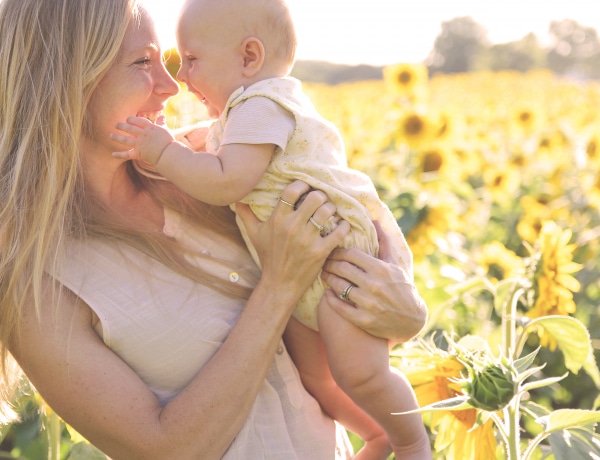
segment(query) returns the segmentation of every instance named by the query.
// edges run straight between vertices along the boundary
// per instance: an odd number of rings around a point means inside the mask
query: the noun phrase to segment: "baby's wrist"
[[[152,165],[157,166],[160,161],[164,158],[168,156],[168,155],[167,151],[171,148],[173,148],[179,146],[183,146],[183,144],[176,140],[170,140],[159,153],[155,160],[154,164]]]

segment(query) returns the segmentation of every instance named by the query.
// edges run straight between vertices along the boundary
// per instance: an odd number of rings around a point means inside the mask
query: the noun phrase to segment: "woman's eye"
[[[144,59],[140,59],[134,63],[141,65],[146,65],[150,63],[152,61],[148,58],[142,58]]]

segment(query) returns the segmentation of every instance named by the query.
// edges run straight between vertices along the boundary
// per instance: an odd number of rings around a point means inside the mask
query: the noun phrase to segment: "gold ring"
[[[309,220],[313,226],[317,229],[320,235],[325,228],[325,227],[321,225],[311,216],[309,219]]]
[[[280,197],[279,200],[282,203],[294,209],[295,209],[295,205],[287,201]]]
[[[355,287],[353,284],[349,284],[342,292],[339,296],[340,299],[344,301],[349,301],[349,294],[351,290]]]

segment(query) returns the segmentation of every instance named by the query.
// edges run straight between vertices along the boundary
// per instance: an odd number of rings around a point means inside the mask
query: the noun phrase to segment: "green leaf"
[[[69,460],[105,460],[107,459],[106,455],[92,445],[86,442],[79,442],[81,443],[74,444],[72,448],[69,456]]]
[[[536,381],[532,381],[522,386],[522,391],[529,391],[556,383],[562,380],[568,376],[568,372],[563,375],[558,377],[552,377]]]
[[[528,415],[534,419],[538,419],[542,417],[550,414],[552,412],[546,407],[541,405],[530,400],[526,400],[521,402],[521,410]]]
[[[583,366],[583,368],[586,372],[593,380],[597,388],[600,388],[600,371],[598,367],[594,357],[593,348],[590,348],[590,352],[586,361]]]
[[[518,359],[513,362],[513,366],[517,371],[520,375],[524,371],[528,369],[533,363],[541,347],[539,347],[529,354],[523,357]]]
[[[549,415],[538,418],[536,421],[544,426],[544,432],[549,433],[568,429],[581,427],[594,424],[600,422],[600,411],[596,411],[573,409],[563,409],[552,411]]]
[[[587,329],[580,321],[575,318],[567,316],[547,316],[534,319],[528,325],[528,329],[534,325],[541,326],[557,341],[558,346],[563,352],[566,368],[573,373],[577,374],[588,360],[591,352],[591,343],[589,333]]]
[[[552,451],[556,460],[588,460],[594,458],[600,458],[600,436],[592,431],[586,429],[568,430],[564,430],[553,433],[548,437]],[[591,457],[593,453],[596,457]]]
[[[392,415],[401,415],[419,413],[431,411],[454,411],[472,409],[474,408],[468,402],[470,398],[466,395],[462,395],[456,397],[440,401],[411,411],[392,413]]]
[[[542,365],[544,366],[537,366],[533,368],[528,369],[518,375],[518,379],[517,380],[518,382],[522,382],[524,381],[536,373],[544,368],[546,364]]]

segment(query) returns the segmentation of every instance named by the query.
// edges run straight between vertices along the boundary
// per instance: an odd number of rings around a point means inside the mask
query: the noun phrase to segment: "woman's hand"
[[[293,296],[298,300],[319,274],[327,257],[349,231],[349,223],[341,222],[336,229],[326,236],[322,237],[318,227],[335,214],[336,208],[321,191],[310,191],[310,187],[302,181],[297,181],[286,187],[270,218],[265,223],[258,220],[247,205],[237,204],[236,210],[244,225],[260,259],[262,271],[261,283],[271,289],[285,290],[286,294]],[[295,205],[303,194],[310,192],[296,210]]]
[[[410,274],[399,264],[388,236],[384,233],[379,224],[375,222],[380,244],[379,259],[368,255],[357,249],[336,249],[331,255],[324,267],[322,278],[331,288],[326,292],[330,306],[339,314],[357,326],[376,336],[396,342],[404,342],[416,336],[424,326],[427,318],[427,307],[417,291]],[[339,297],[349,285],[354,285],[347,294],[347,302]]]

